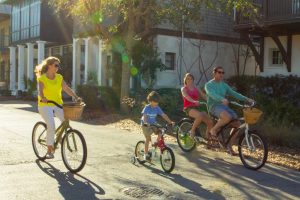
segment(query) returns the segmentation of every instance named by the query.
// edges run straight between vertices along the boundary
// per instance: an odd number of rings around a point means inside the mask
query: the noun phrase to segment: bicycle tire
[[[183,120],[179,122],[177,132],[176,134],[177,142],[180,148],[185,152],[190,152],[194,150],[196,146],[196,142],[186,134],[190,131],[191,127],[192,129],[193,121],[190,119],[183,119]],[[184,145],[187,144],[189,145]]]
[[[62,140],[61,149],[62,159],[64,164],[69,171],[73,173],[76,173],[82,170],[86,163],[87,157],[87,149],[86,142],[82,134],[82,133],[77,130],[73,129],[69,129],[63,137]],[[75,158],[74,154],[78,152],[78,144],[76,144],[75,136],[78,136],[78,138],[82,146],[82,151],[81,160],[79,160],[79,164],[73,167],[70,162],[71,162],[70,158],[67,158],[67,150],[72,153]],[[73,161],[78,160],[73,158]],[[71,137],[73,138],[68,138]]]
[[[47,127],[46,123],[39,121],[34,126],[32,132],[32,146],[35,154],[39,160],[45,160],[47,151],[46,137],[47,135]],[[38,150],[38,145],[36,144],[38,144],[46,150],[42,154],[40,150]],[[42,130],[42,131],[40,135],[38,135],[37,131],[40,126]],[[43,137],[43,139],[40,139],[42,135],[43,135]],[[44,135],[42,134],[46,134]]]
[[[160,162],[163,170],[167,173],[171,173],[173,170],[175,166],[175,157],[173,152],[171,148],[167,147],[161,152],[160,158]],[[166,158],[165,160],[163,157],[166,152],[168,152],[170,156],[169,159],[171,159],[170,163],[170,167],[167,168],[165,165]]]
[[[257,170],[264,166],[267,160],[268,154],[268,146],[266,140],[256,131],[251,131],[250,129],[249,134],[249,138],[256,139],[258,139],[258,142],[260,142],[262,146],[262,150],[256,148],[256,150],[255,152],[259,153],[262,155],[261,160],[258,165],[253,166],[248,162],[249,161],[245,158],[250,156],[244,155],[243,147],[245,146],[246,147],[245,149],[251,152],[248,147],[247,145],[243,145],[245,142],[246,144],[245,135],[245,134],[240,138],[238,147],[239,155],[240,158],[244,166],[249,169],[253,170]],[[264,150],[263,151],[263,152],[260,151]]]
[[[145,141],[138,141],[135,147],[135,156],[137,160],[140,164],[144,164],[146,161],[142,158],[144,158],[144,151],[145,145]]]

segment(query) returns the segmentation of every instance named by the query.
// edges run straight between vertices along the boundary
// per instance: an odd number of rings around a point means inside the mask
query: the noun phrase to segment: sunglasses
[[[61,66],[59,64],[55,64],[55,67],[58,68]]]
[[[225,72],[223,71],[215,71],[219,74],[225,74]]]

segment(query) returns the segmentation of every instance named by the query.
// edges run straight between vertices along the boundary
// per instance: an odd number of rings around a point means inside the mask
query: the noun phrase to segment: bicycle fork
[[[250,151],[254,151],[256,150],[255,147],[253,140],[253,137],[250,137],[249,132],[249,125],[247,124],[245,124],[245,136],[247,145],[250,150]]]

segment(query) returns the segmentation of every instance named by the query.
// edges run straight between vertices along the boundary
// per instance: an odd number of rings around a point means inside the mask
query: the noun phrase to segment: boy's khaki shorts
[[[155,133],[157,134],[158,132],[158,130],[154,130],[157,128],[152,127],[152,128],[147,126],[143,126],[142,124],[141,128],[142,126],[143,135],[144,133],[145,137],[151,137],[152,134]]]

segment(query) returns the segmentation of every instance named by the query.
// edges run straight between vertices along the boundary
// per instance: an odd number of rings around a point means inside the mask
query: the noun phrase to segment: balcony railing
[[[253,0],[253,5],[257,8],[258,12],[257,16],[253,18],[251,17],[247,17],[241,15],[241,13],[238,17],[237,21],[237,25],[255,24],[253,23],[255,22],[261,24],[272,24],[289,23],[295,21],[300,22],[300,0]]]
[[[6,35],[0,35],[0,50],[3,50],[8,48],[11,42],[10,41],[10,36]]]

